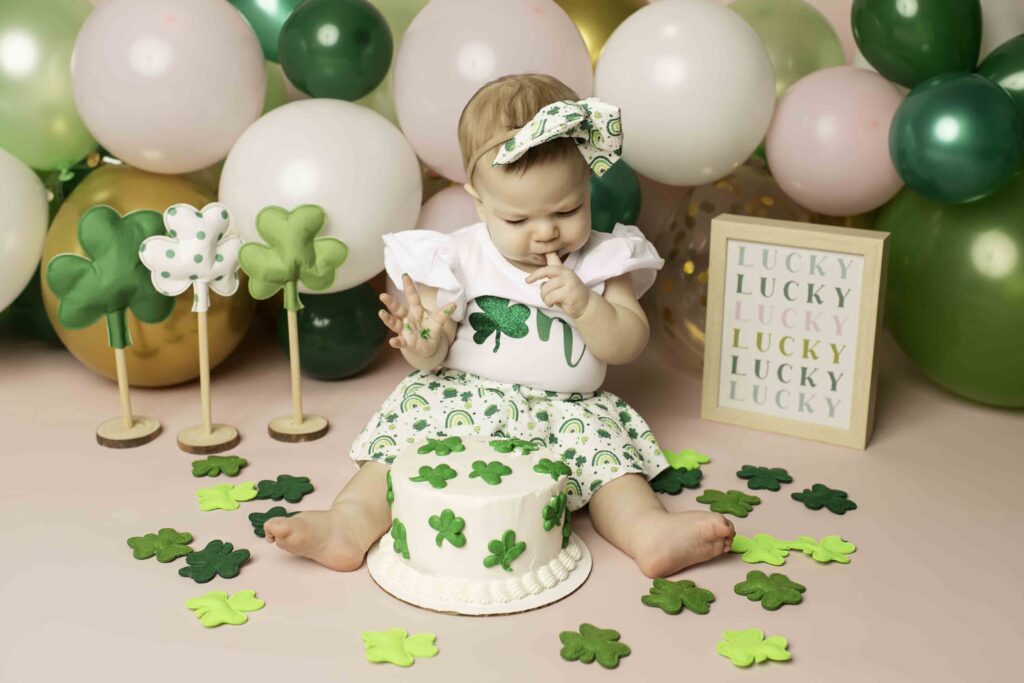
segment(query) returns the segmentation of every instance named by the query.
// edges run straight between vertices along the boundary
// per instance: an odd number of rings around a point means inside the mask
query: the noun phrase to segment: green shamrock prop
[[[700,468],[701,464],[706,464],[710,462],[710,458],[691,449],[687,449],[676,452],[664,450],[662,452],[673,468],[678,469],[692,470]]]
[[[282,499],[294,504],[300,502],[304,496],[315,489],[306,476],[296,477],[285,474],[279,476],[274,480],[261,480],[258,484],[258,491],[256,498],[261,500],[268,499],[277,501]]]
[[[784,468],[771,468],[745,465],[736,473],[739,478],[748,480],[748,488],[754,490],[758,490],[762,489],[774,491],[780,490],[780,483],[791,483],[793,479]]]
[[[233,477],[238,475],[241,469],[248,465],[248,461],[240,457],[232,455],[228,456],[222,456],[212,455],[200,460],[192,461],[192,476],[199,477],[207,476],[214,477],[224,474]]]
[[[507,530],[500,539],[491,540],[488,544],[487,548],[490,553],[483,561],[485,567],[489,568],[499,565],[506,571],[511,572],[511,563],[526,550],[526,542],[516,542],[516,536],[514,530]]]
[[[485,482],[491,485],[500,485],[503,476],[512,475],[512,469],[500,461],[493,461],[486,463],[480,459],[472,463],[472,471],[469,475],[470,478],[480,478]]]
[[[775,611],[785,604],[799,604],[802,600],[802,594],[806,590],[804,586],[794,582],[782,574],[774,573],[769,576],[760,571],[754,570],[747,573],[746,580],[737,584],[734,589],[737,594],[746,596],[750,601],[760,601],[764,610]]]
[[[465,522],[463,518],[457,517],[451,509],[445,509],[439,516],[435,515],[430,517],[428,521],[429,526],[438,532],[435,540],[438,547],[441,547],[444,540],[448,540],[450,544],[458,548],[462,548],[466,543],[466,538],[462,531],[465,527]]]
[[[257,492],[252,482],[246,482],[237,485],[223,484],[197,490],[201,511],[224,510],[234,510],[239,507],[239,503],[257,498]]]
[[[744,630],[726,631],[723,636],[724,640],[716,645],[716,651],[720,654],[729,658],[734,665],[740,667],[745,667],[768,660],[779,661],[787,661],[792,658],[788,650],[788,642],[784,637],[776,636],[765,638],[765,634],[758,628]]]
[[[567,512],[567,496],[564,492],[555,495],[551,500],[542,510],[542,518],[545,531],[549,531],[557,525],[562,524],[562,518]]]
[[[243,590],[235,593],[229,597],[227,593],[216,591],[210,592],[203,596],[187,601],[186,606],[195,613],[204,627],[211,628],[224,624],[239,625],[246,623],[248,619],[246,613],[263,609],[265,602],[255,597],[255,590]]]
[[[417,482],[427,482],[434,488],[439,489],[446,488],[447,484],[447,480],[453,479],[457,476],[457,472],[446,464],[441,464],[436,467],[424,466],[420,467],[418,476],[410,477],[410,481]]]
[[[713,489],[708,489],[701,495],[696,498],[697,502],[709,504],[712,511],[727,514],[732,514],[738,517],[746,517],[753,507],[761,502],[758,497],[748,495],[740,491],[730,490],[726,493]]]
[[[820,543],[811,537],[801,535],[798,540],[789,543],[790,548],[802,551],[813,559],[821,563],[836,562],[842,564],[850,563],[849,555],[856,551],[856,546],[852,543],[843,540],[837,535],[830,535],[823,538]]]
[[[578,632],[568,631],[561,632],[559,636],[563,646],[560,652],[561,657],[568,661],[578,661],[588,664],[596,660],[602,667],[610,669],[618,666],[620,658],[628,656],[631,651],[628,645],[620,642],[620,633],[611,629],[602,629],[587,623],[582,623]]]
[[[522,455],[526,455],[538,449],[538,446],[533,442],[517,438],[508,438],[506,439],[497,439],[489,441],[489,445],[498,452],[505,454],[513,452],[518,447]]]
[[[377,663],[384,662],[403,667],[411,666],[417,658],[430,658],[438,655],[438,650],[434,644],[436,639],[435,634],[425,633],[409,636],[405,630],[398,628],[393,628],[380,632],[367,631],[362,633],[367,661]]]
[[[147,210],[131,212],[123,217],[111,207],[93,206],[82,215],[78,227],[78,240],[86,256],[59,254],[51,259],[46,270],[47,284],[60,300],[57,316],[60,323],[69,329],[81,329],[91,325],[102,316],[106,317],[109,343],[112,348],[122,349],[131,344],[124,312],[129,309],[140,322],[154,324],[166,319],[173,310],[176,301],[159,293],[152,285],[150,272],[139,260],[139,249],[143,239],[164,234],[163,216],[158,212]]]
[[[258,512],[251,513],[247,516],[253,527],[255,535],[265,539],[265,530],[264,526],[266,522],[273,518],[280,517],[290,517],[299,513],[299,511],[288,512],[284,507],[276,506],[262,513]]]
[[[404,525],[398,518],[394,518],[390,534],[394,542],[393,545],[394,551],[402,556],[406,560],[410,559],[409,549],[407,542],[406,529]]]
[[[650,486],[653,491],[670,495],[679,495],[684,487],[692,489],[699,487],[703,474],[701,468],[691,469],[678,469],[668,468],[660,473],[650,482]]]
[[[433,452],[440,456],[446,456],[453,452],[461,452],[466,449],[459,436],[452,436],[444,439],[438,439],[428,438],[427,443],[417,449],[417,454],[427,454]]]
[[[205,583],[217,576],[227,579],[234,578],[239,574],[241,565],[250,559],[250,552],[244,548],[235,550],[232,544],[218,540],[214,540],[209,542],[203,550],[191,553],[186,558],[187,566],[179,569],[179,576],[191,578],[197,583]]]
[[[749,563],[765,563],[775,566],[784,564],[789,554],[791,544],[767,534],[757,534],[752,538],[737,534],[732,540],[731,553],[742,553],[742,561]]]
[[[571,474],[571,469],[564,463],[560,461],[553,461],[547,458],[541,458],[533,467],[534,471],[541,474],[550,475],[552,479],[557,481],[563,475],[567,476]]]
[[[492,351],[496,353],[500,346],[501,335],[504,334],[512,338],[523,338],[528,334],[529,329],[525,321],[529,318],[530,310],[528,306],[518,303],[510,305],[509,299],[485,294],[474,299],[482,312],[475,312],[469,315],[469,322],[474,331],[473,339],[476,344],[483,344],[491,334],[495,333],[495,343]]]
[[[674,581],[658,578],[653,580],[653,585],[649,593],[641,598],[643,604],[652,607],[661,608],[666,614],[675,615],[681,613],[684,607],[697,614],[708,614],[711,602],[715,600],[714,594],[710,591],[696,586],[693,581],[686,580]]]
[[[848,498],[848,494],[844,491],[830,488],[822,484],[812,484],[811,489],[805,489],[801,492],[791,494],[792,498],[803,503],[808,509],[818,510],[824,507],[836,514],[841,515],[848,511],[856,509],[858,505]]]
[[[134,559],[143,560],[155,556],[159,562],[166,563],[194,552],[188,544],[192,542],[193,538],[189,532],[179,532],[172,528],[162,528],[156,534],[148,533],[140,537],[132,537],[127,540],[127,544],[132,548]]]

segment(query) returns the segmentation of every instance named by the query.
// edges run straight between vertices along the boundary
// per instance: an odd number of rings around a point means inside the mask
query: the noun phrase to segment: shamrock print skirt
[[[437,437],[478,435],[522,438],[547,447],[572,469],[568,485],[568,504],[573,511],[583,507],[598,488],[623,474],[640,473],[650,480],[669,465],[649,427],[642,417],[625,402],[610,392],[570,393],[542,390],[523,385],[498,382],[467,372],[442,368],[435,371],[415,371],[405,378],[384,402],[351,446],[350,455],[356,462],[371,460],[390,465],[398,453],[410,444]]]

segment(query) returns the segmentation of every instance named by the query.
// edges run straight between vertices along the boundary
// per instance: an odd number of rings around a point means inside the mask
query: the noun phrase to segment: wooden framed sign
[[[869,440],[873,425],[876,368],[875,353],[883,306],[888,233],[723,214],[712,220],[702,404],[702,418],[863,449]]]

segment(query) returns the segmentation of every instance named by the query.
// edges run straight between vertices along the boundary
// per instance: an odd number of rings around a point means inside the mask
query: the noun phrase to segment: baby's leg
[[[652,578],[668,576],[694,564],[709,560],[729,550],[734,532],[732,524],[721,514],[704,511],[667,512],[642,475],[628,474],[613,480],[598,489],[589,502],[590,514],[596,529],[603,537],[635,560],[643,573]]]
[[[328,510],[305,511],[292,517],[271,518],[264,525],[266,539],[291,553],[307,557],[329,568],[339,571],[351,571],[360,567],[367,551],[389,528],[391,519],[390,510],[386,500],[386,484],[387,466],[376,462],[366,462],[338,495]]]

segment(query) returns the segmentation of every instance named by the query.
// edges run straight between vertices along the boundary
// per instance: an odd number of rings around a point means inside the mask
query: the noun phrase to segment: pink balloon
[[[475,202],[461,185],[453,185],[440,191],[423,204],[415,227],[446,233],[452,232],[460,228],[476,223],[481,220],[477,212]]]
[[[786,193],[804,207],[826,215],[846,216],[863,213],[877,208],[894,196],[903,185],[891,161],[888,144],[889,129],[896,110],[902,99],[900,92],[884,78],[876,73],[850,66],[840,66],[817,71],[801,79],[786,92],[778,104],[766,138],[766,153],[769,166],[776,180]]]
[[[584,98],[593,95],[593,74],[589,54],[578,30],[567,14],[552,0],[433,0],[418,13],[401,41],[394,68],[394,98],[401,127],[422,161],[440,174],[461,184],[466,181],[457,139],[458,120],[464,106],[480,86],[498,77],[519,73],[545,73],[560,79]]]

